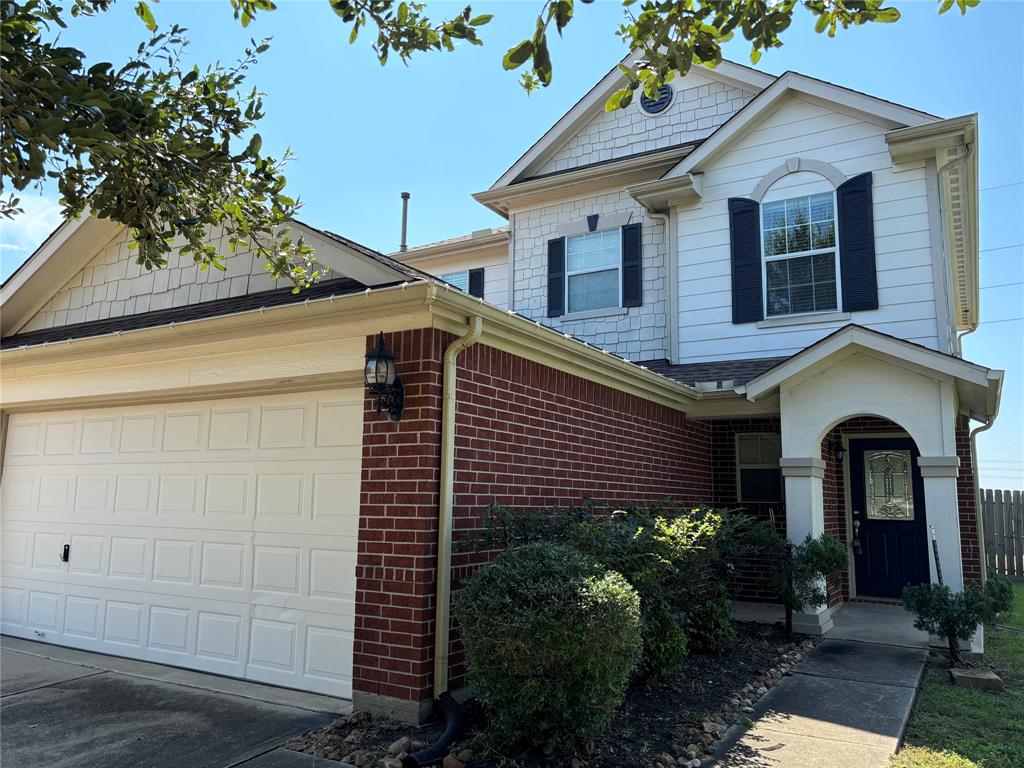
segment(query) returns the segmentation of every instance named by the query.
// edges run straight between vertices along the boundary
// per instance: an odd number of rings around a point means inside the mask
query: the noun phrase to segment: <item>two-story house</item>
[[[226,255],[226,272],[202,271],[182,259],[153,274],[140,271],[119,228],[96,219],[65,223],[0,290],[2,347],[2,630],[10,634],[354,698],[356,705],[422,718],[435,695],[464,682],[464,658],[451,633],[450,592],[481,560],[452,546],[462,531],[478,527],[489,503],[525,509],[574,504],[587,496],[613,504],[672,498],[772,513],[794,541],[828,530],[849,545],[850,567],[830,606],[798,617],[803,631],[826,632],[845,600],[898,598],[903,585],[942,578],[955,589],[983,576],[971,441],[998,411],[1003,373],[961,359],[958,337],[978,326],[977,116],[944,119],[795,73],[777,77],[726,62],[714,70],[697,69],[621,112],[603,111],[621,76],[615,68],[477,199],[506,218],[509,225],[388,256],[298,222],[328,272],[322,283],[297,295],[270,282],[249,253]]]

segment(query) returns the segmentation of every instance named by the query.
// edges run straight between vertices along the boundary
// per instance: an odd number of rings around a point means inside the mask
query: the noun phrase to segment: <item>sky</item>
[[[323,0],[279,0],[278,10],[261,15],[245,30],[233,19],[228,0],[151,2],[159,24],[187,27],[192,44],[187,58],[199,64],[234,61],[251,38],[272,37],[272,43],[248,79],[264,92],[267,115],[261,126],[264,153],[279,154],[289,146],[297,158],[287,169],[289,193],[305,202],[299,218],[389,253],[399,242],[400,191],[411,192],[409,241],[412,246],[505,223],[469,196],[488,187],[627,52],[615,33],[623,13],[619,0],[576,3],[576,16],[561,39],[552,39],[553,85],[529,96],[519,87],[517,74],[501,69],[504,50],[530,34],[541,0],[474,3],[474,13],[493,13],[495,19],[481,31],[485,46],[459,45],[453,53],[421,53],[406,67],[397,58],[382,69],[372,51],[367,32],[349,46],[348,29]],[[963,18],[954,10],[939,17],[936,1],[891,1],[904,14],[900,23],[841,30],[835,39],[813,33],[813,18],[801,13],[783,36],[784,47],[765,53],[757,67],[773,75],[790,69],[948,118],[974,112],[980,114],[981,328],[963,340],[965,358],[1006,372],[1001,411],[995,427],[979,436],[982,487],[1024,490],[1024,142],[1024,0],[985,0]],[[91,61],[123,62],[147,34],[128,1],[97,17],[73,20],[61,41],[84,49]],[[0,279],[6,279],[59,222],[60,205],[52,188],[22,195],[25,213],[13,223],[0,223]],[[749,45],[738,39],[726,45],[726,57],[747,64]],[[454,15],[464,4],[429,2],[429,13]]]

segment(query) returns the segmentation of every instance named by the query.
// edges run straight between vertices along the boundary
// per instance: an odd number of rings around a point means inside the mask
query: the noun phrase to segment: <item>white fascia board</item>
[[[58,227],[0,289],[0,335],[5,337],[15,333],[29,321],[50,298],[93,258],[101,247],[110,241],[117,233],[119,225],[109,220],[102,220],[90,215],[88,209],[79,218],[67,220]]]
[[[626,84],[626,79],[617,66],[612,69],[505,172],[489,189],[494,190],[507,186],[530,172],[544,162],[567,142],[588,122],[604,110],[604,105],[611,94]],[[760,91],[766,88],[774,81],[775,77],[729,61],[723,61],[715,68],[696,66],[692,71],[749,90]],[[641,58],[634,52],[621,59],[620,64],[630,64]]]
[[[375,286],[398,281],[410,281],[409,276],[352,248],[337,240],[325,236],[315,229],[296,220],[292,220],[289,225],[302,231],[306,238],[312,237],[325,243],[326,247],[317,248],[314,257],[316,261],[330,268],[342,276],[351,278],[367,286]]]
[[[703,164],[715,158],[756,123],[759,117],[766,114],[788,94],[796,93],[828,105],[834,105],[844,111],[860,114],[876,122],[881,120],[893,128],[900,126],[919,126],[938,120],[934,116],[791,71],[782,75],[735,114],[696,149],[665,175],[666,179],[700,171]]]
[[[775,392],[781,385],[829,359],[847,355],[859,348],[870,353],[886,357],[903,366],[911,366],[933,376],[949,377],[979,387],[988,388],[990,370],[981,366],[884,335],[859,326],[850,325],[812,345],[774,368],[746,383],[744,392],[747,398],[752,401]]]

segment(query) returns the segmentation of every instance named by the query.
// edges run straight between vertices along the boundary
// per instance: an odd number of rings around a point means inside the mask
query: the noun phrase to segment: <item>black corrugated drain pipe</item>
[[[461,735],[465,726],[465,715],[460,705],[447,691],[440,695],[437,701],[445,720],[445,730],[437,741],[425,749],[404,757],[402,761],[402,768],[423,768],[439,764],[448,753],[449,748]]]

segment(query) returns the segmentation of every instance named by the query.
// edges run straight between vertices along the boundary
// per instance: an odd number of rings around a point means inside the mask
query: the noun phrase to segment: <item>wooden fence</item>
[[[1024,581],[1024,502],[1021,491],[982,489],[981,493],[982,497],[982,518],[987,568],[1002,576],[1015,580]]]

